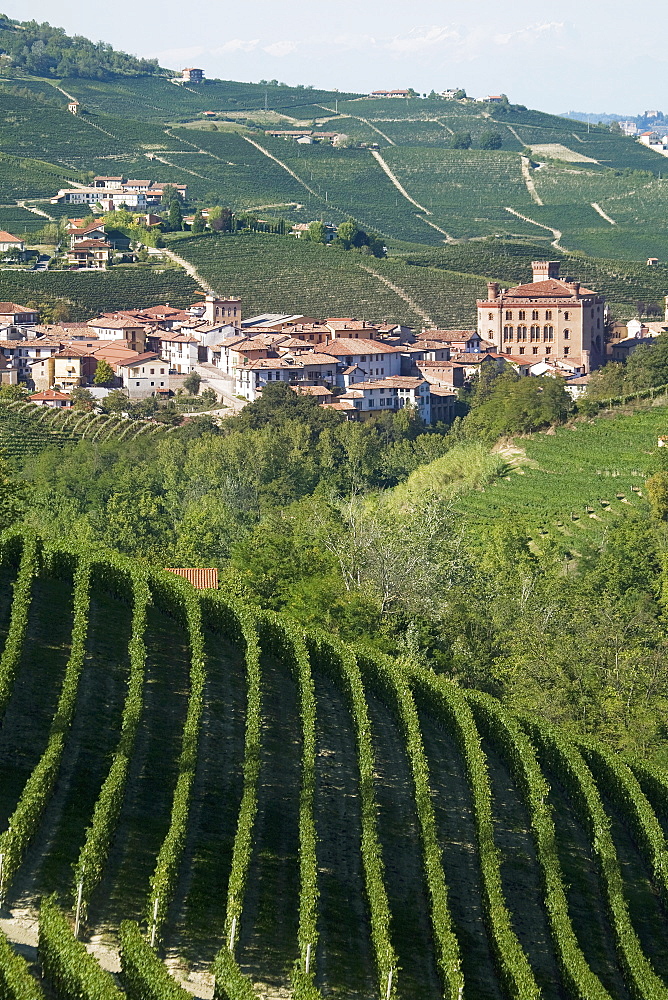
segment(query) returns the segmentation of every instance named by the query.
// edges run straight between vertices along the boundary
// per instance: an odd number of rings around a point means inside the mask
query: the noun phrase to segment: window
[[[140,383],[138,380],[136,383],[137,388],[138,387],[140,387]]]
[[[505,319],[508,320],[512,320],[512,312],[509,310],[508,309],[505,313]]]
[[[381,399],[380,401],[380,405],[382,406],[385,405],[386,400],[385,399]]]
[[[517,340],[520,341],[520,340],[527,341],[527,327],[522,325],[517,328]]]
[[[565,346],[564,349],[564,356],[568,356],[569,354],[570,348],[567,346]]]
[[[385,389],[384,388],[380,388],[380,390],[379,390],[381,395],[385,393]]]
[[[545,317],[546,320],[551,320],[552,318],[552,311],[550,310],[546,310]]]
[[[155,384],[152,380],[150,384],[153,387]]]
[[[532,341],[536,341],[540,339],[540,327],[536,325],[532,325],[530,332],[530,338]]]
[[[525,347],[520,347],[519,349],[519,353],[520,355],[524,355],[525,351]]]
[[[150,370],[150,374],[152,375],[155,374],[155,371],[152,367]]]
[[[546,356],[547,355],[551,353],[551,348],[552,347],[548,346],[545,349]]]
[[[489,312],[491,313],[488,313],[488,320],[491,321],[494,319],[493,313]]]
[[[520,310],[518,314],[518,319],[521,320],[525,320],[526,318],[526,314],[525,310]]]
[[[535,321],[536,319],[537,321],[539,317],[538,314],[538,310],[533,310],[532,313],[531,319]]]
[[[569,312],[567,309],[564,313],[564,318],[567,322],[569,319]]]
[[[369,400],[369,406],[372,407],[375,405],[374,401],[371,397]]]
[[[563,332],[563,336],[564,340],[569,340],[570,338],[570,331],[566,328]]]
[[[554,338],[554,333],[553,326],[549,325],[546,325],[543,330],[543,341],[552,341]]]
[[[539,354],[538,353],[538,347],[534,346],[532,349],[532,353],[535,355]]]
[[[503,333],[503,340],[506,341],[513,340],[513,326],[504,326]]]

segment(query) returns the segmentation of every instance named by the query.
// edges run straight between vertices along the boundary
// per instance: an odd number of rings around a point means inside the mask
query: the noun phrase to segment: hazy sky
[[[668,34],[668,7],[656,0],[564,0],[549,4],[517,0],[479,0],[475,3],[447,0],[382,0],[238,0],[234,4],[217,0],[117,0],[110,6],[79,0],[5,0],[0,9],[13,19],[47,21],[140,56],[157,57],[162,65],[178,69],[187,64],[202,67],[208,76],[249,81],[268,79],[355,91],[412,87],[421,92],[463,86],[472,97],[505,92],[511,101],[556,113],[571,110],[632,114],[652,108],[668,110],[664,48]]]

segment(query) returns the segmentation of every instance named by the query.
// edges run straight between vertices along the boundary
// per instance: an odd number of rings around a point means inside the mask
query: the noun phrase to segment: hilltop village
[[[0,303],[0,377],[4,385],[26,385],[35,404],[66,408],[74,404],[73,390],[88,388],[100,399],[118,389],[132,402],[152,397],[162,400],[181,393],[193,373],[212,384],[221,400],[256,401],[266,386],[280,382],[355,421],[411,405],[426,424],[452,422],[459,389],[488,366],[496,372],[508,368],[523,376],[553,376],[575,400],[586,391],[590,373],[610,359],[626,358],[635,348],[668,330],[668,320],[644,324],[636,322],[612,331],[616,339],[606,341],[606,306],[603,297],[571,278],[559,277],[559,261],[538,261],[533,263],[533,281],[507,290],[490,281],[487,299],[477,301],[477,330],[413,329],[399,324],[346,317],[315,317],[298,314],[265,313],[244,318],[241,298],[210,295],[186,309],[161,306],[104,313],[86,322],[40,323],[39,311],[10,302]],[[96,240],[81,241],[87,252]]]

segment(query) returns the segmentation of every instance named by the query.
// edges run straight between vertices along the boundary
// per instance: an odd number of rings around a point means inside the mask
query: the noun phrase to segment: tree
[[[89,412],[93,409],[96,401],[94,396],[88,389],[81,387],[76,387],[71,390],[70,394],[73,404],[73,409],[80,411]]]
[[[657,520],[664,521],[668,520],[668,471],[662,469],[646,480],[645,487],[649,500],[652,513]]]
[[[461,130],[454,133],[450,139],[449,146],[452,149],[469,149],[472,144],[472,140],[471,133],[467,131]]]
[[[201,383],[201,376],[196,372],[192,372],[183,380],[183,386],[186,390],[186,391],[192,395],[197,395],[199,391]]]
[[[326,228],[323,222],[317,220],[311,222],[307,231],[303,236],[309,241],[323,244],[327,244],[327,233]]]
[[[93,381],[94,385],[99,386],[104,386],[114,381],[115,377],[114,371],[110,364],[105,359],[101,359],[98,361]]]
[[[0,388],[0,401],[26,400],[29,395],[27,388],[21,384],[17,384],[13,385],[2,385]]]
[[[231,232],[233,228],[233,214],[230,209],[219,206],[215,206],[209,211],[208,220],[210,228],[216,232]]]
[[[502,137],[499,132],[492,130],[487,130],[480,135],[480,149],[492,150],[499,149],[502,147]]]
[[[183,230],[183,217],[181,207],[179,200],[176,198],[170,202],[169,208],[168,221],[169,226],[172,231],[179,231]]]
[[[191,230],[193,234],[202,234],[205,230],[205,222],[202,214],[201,209],[198,208],[195,214],[193,221]]]
[[[207,406],[211,408],[215,407],[218,402],[218,398],[215,390],[211,387],[206,387],[200,394],[200,398]]]
[[[102,403],[102,407],[106,413],[117,413],[127,412],[129,405],[129,400],[127,394],[118,388],[109,392]]]

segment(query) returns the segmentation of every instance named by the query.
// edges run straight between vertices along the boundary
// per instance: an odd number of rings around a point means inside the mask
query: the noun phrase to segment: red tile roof
[[[71,401],[71,395],[51,389],[47,389],[30,395],[30,401],[47,400],[60,400]]]
[[[197,589],[218,589],[218,570],[215,568],[165,568],[165,571],[183,577]]]
[[[357,356],[373,354],[378,354],[401,353],[401,348],[389,346],[381,341],[369,340],[362,338],[358,339],[344,338],[337,337],[326,345],[326,350],[328,354],[346,356]]]
[[[574,286],[564,281],[556,279],[548,279],[543,281],[529,283],[511,288],[503,295],[503,299],[512,298],[573,298],[577,296]],[[594,291],[581,287],[579,289],[579,295],[596,295]]]
[[[0,242],[5,243],[9,242],[18,243],[23,243],[24,241],[20,239],[6,231],[0,230]]]

